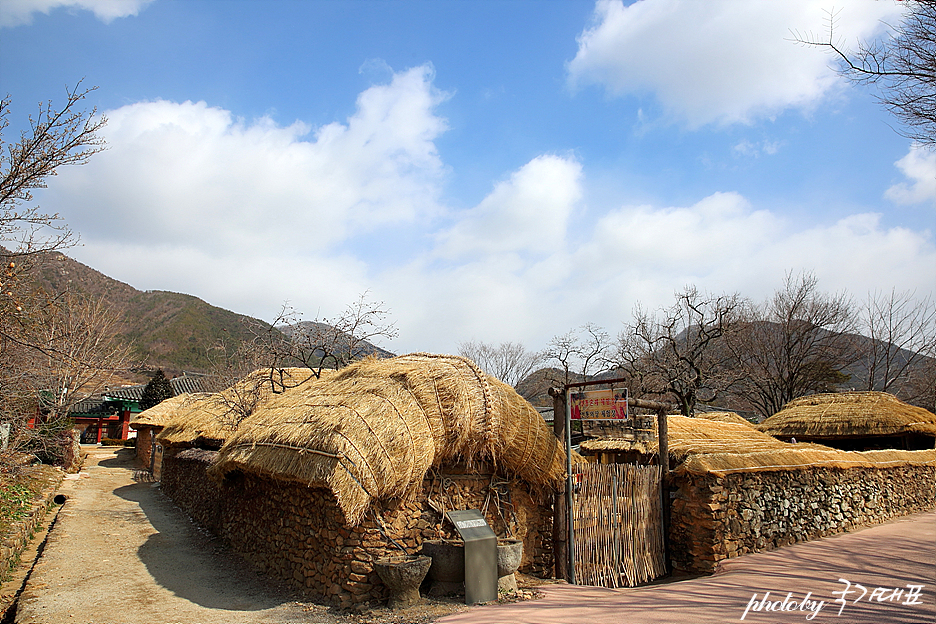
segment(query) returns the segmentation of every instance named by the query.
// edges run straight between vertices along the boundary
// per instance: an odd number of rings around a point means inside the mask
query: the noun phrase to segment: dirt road
[[[295,601],[290,592],[264,581],[198,528],[160,493],[156,485],[139,478],[147,473],[133,471],[133,450],[88,446],[90,454],[80,475],[65,482],[60,492],[68,497],[49,536],[47,544],[19,601],[16,618],[17,624],[58,624],[70,622],[93,624],[210,624],[332,622],[336,621],[324,607]]]

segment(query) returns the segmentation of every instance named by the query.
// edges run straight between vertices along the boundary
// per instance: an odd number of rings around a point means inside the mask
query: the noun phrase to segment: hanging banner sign
[[[618,388],[614,389],[593,390],[570,393],[571,420],[599,420],[622,419],[628,418],[628,393],[626,388]]]

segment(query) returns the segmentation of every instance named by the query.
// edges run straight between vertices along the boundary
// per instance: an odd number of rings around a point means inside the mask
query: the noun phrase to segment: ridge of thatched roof
[[[752,427],[755,425],[736,412],[726,411],[714,411],[712,412],[698,412],[695,414],[695,418],[699,418],[745,425]]]
[[[184,393],[165,399],[156,405],[135,415],[128,425],[132,428],[137,429],[144,427],[164,427],[177,411],[183,410],[187,402],[191,402],[196,395]]]
[[[682,462],[690,455],[708,453],[745,453],[774,450],[785,450],[793,446],[805,446],[789,444],[757,430],[749,424],[702,418],[690,418],[679,415],[669,415],[667,419],[668,447],[671,462],[676,463]],[[579,445],[583,451],[605,451],[614,452],[637,451],[645,454],[654,455],[658,453],[658,443],[655,433],[651,440],[610,439],[586,440]],[[804,445],[814,447],[819,445]]]
[[[905,465],[925,465],[936,466],[936,449],[915,451],[893,450],[879,450],[859,452],[830,449],[818,445],[789,444],[783,449],[746,453],[717,453],[692,455],[674,470],[678,473],[723,475],[746,472],[800,470],[819,468],[837,468],[842,469],[858,467],[883,468]]]
[[[405,497],[415,492],[430,468],[451,461],[490,461],[501,470],[537,485],[557,485],[564,474],[565,452],[534,408],[510,387],[485,374],[472,362],[464,357],[418,353],[389,359],[368,359],[351,365],[328,377],[270,398],[255,411],[225,443],[211,472],[218,476],[237,469],[332,490],[349,524],[359,523],[372,501]]]
[[[817,394],[798,398],[786,404],[783,409],[768,418],[757,427],[760,431],[777,436],[795,436],[811,438],[857,436],[882,436],[915,433],[936,436],[936,415],[925,409],[907,404],[890,394],[882,392],[844,392]]]

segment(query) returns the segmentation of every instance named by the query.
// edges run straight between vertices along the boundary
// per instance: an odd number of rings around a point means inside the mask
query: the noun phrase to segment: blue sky
[[[736,292],[760,301],[779,286],[787,272],[813,271],[826,291],[847,290],[860,300],[873,290],[913,290],[922,298],[936,291],[936,154],[912,147],[866,89],[851,86],[836,75],[830,55],[792,42],[793,32],[822,35],[834,7],[837,36],[845,42],[885,36],[902,11],[902,2],[738,1],[496,1],[0,0],[0,91],[14,98],[5,141],[14,137],[40,100],[62,101],[66,85],[98,85],[87,101],[107,116],[108,149],[85,166],[63,169],[36,198],[44,211],[59,213],[83,239],[69,255],[137,288],[186,292],[228,309],[272,320],[285,301],[309,317],[334,315],[365,291],[389,307],[401,333],[390,350],[452,352],[462,340],[514,341],[539,350],[554,336],[591,321],[616,334],[637,302],[650,309],[672,302],[673,292],[690,283],[710,292]]]

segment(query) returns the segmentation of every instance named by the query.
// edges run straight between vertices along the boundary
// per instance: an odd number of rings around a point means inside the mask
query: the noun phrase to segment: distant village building
[[[928,410],[908,404],[885,392],[844,392],[818,394],[798,398],[786,404],[783,409],[767,419],[757,427],[761,431],[787,441],[813,442],[848,451],[860,451],[880,449],[923,450],[936,447],[936,415]]]

